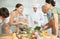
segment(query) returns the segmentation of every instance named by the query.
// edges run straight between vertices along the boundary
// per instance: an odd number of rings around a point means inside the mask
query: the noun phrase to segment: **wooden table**
[[[12,39],[12,36],[4,35],[5,34],[0,34],[0,39]],[[44,38],[39,36],[37,39],[42,39]],[[54,39],[58,39],[60,38],[56,38]]]
[[[12,39],[12,37],[8,35],[2,34],[0,34],[0,39]]]

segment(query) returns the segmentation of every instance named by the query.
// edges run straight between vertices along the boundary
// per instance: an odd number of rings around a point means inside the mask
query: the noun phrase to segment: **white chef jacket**
[[[31,23],[33,28],[37,26],[41,26],[41,25],[43,22],[43,15],[39,9],[37,12],[32,12],[30,15],[32,22]],[[38,24],[34,24],[34,21],[38,22]]]

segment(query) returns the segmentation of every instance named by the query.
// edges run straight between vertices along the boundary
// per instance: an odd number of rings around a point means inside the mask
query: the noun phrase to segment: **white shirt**
[[[3,24],[6,23],[8,23],[10,18],[11,17],[8,17],[4,19],[6,20],[2,21],[0,18],[0,35],[3,31],[3,34],[5,32]]]
[[[47,24],[49,21],[48,19],[49,15],[47,17],[47,14],[44,14],[44,21],[43,25]],[[51,34],[52,32],[51,28],[45,31],[47,31],[47,32]]]
[[[35,12],[32,12],[30,15],[32,22],[31,21],[32,27],[35,26],[33,27],[37,26],[41,26],[43,19],[43,14],[39,11]],[[34,21],[38,22],[38,24],[34,24]]]
[[[10,16],[6,18],[5,18],[4,22],[7,23],[9,22]]]
[[[43,25],[47,24],[48,22],[47,14],[44,14],[44,21]]]

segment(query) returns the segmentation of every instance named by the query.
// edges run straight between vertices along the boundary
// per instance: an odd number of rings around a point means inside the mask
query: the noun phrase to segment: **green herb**
[[[33,29],[39,31],[41,28],[42,27],[37,26]]]

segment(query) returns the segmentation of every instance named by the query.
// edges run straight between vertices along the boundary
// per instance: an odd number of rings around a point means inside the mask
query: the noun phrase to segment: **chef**
[[[43,15],[39,8],[39,4],[37,4],[33,5],[33,7],[32,13],[30,13],[30,15],[32,22],[31,21],[32,25],[33,28],[37,26],[41,26],[42,24],[43,19]]]

